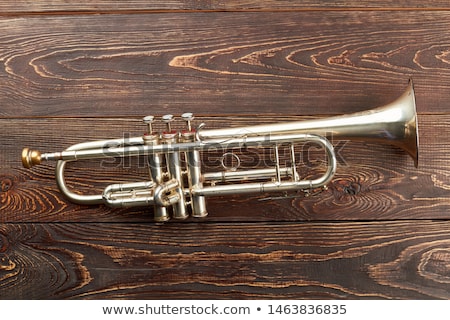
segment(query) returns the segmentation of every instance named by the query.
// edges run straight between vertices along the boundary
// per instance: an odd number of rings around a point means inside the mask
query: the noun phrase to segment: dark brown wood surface
[[[12,292],[18,298],[39,298],[51,295],[52,298],[74,298],[97,299],[104,298],[203,299],[225,298],[229,299],[266,298],[364,299],[411,298],[417,299],[448,298],[448,260],[450,241],[448,237],[450,226],[449,222],[424,220],[419,222],[407,221],[363,223],[293,223],[289,224],[267,223],[210,224],[206,223],[176,223],[159,226],[152,224],[8,224],[0,228],[0,289],[2,293]]]
[[[417,92],[418,112],[446,113],[446,103],[442,98],[449,90],[448,77],[450,31],[450,11],[345,11],[304,12],[200,12],[93,15],[45,15],[0,18],[2,31],[0,52],[4,67],[0,75],[5,90],[0,99],[2,107],[0,115],[7,117],[67,117],[97,117],[140,116],[149,112],[157,114],[168,112],[179,114],[188,109],[199,115],[227,115],[264,113],[290,115],[338,114],[364,110],[390,102],[403,91],[409,78],[414,79]],[[329,95],[337,97],[330,101]]]
[[[110,298],[171,299],[222,298],[449,299],[450,231],[450,168],[448,160],[450,133],[449,92],[450,64],[450,13],[447,1],[344,1],[331,4],[325,1],[128,1],[78,1],[62,2],[42,1],[5,1],[0,4],[0,268],[0,298],[44,299],[97,299]],[[409,78],[415,83],[420,139],[419,169],[399,148],[362,142],[333,141],[340,159],[337,173],[328,190],[312,198],[267,199],[267,195],[219,197],[208,199],[209,217],[154,225],[151,208],[110,209],[102,205],[89,207],[70,203],[61,195],[54,181],[54,164],[50,163],[29,170],[22,168],[20,156],[23,146],[47,152],[60,151],[73,144],[90,140],[136,136],[143,134],[142,115],[193,112],[209,129],[318,118],[370,109],[395,100],[405,89]],[[126,159],[114,164],[89,161],[71,164],[67,171],[70,186],[84,192],[100,192],[109,182],[142,180],[147,174],[141,159]],[[243,163],[252,167],[268,159],[254,154]],[[217,155],[203,155],[204,162],[217,164]]]

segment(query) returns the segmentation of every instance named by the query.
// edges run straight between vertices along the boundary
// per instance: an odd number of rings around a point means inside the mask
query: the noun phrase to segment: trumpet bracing
[[[163,222],[169,220],[171,216],[176,219],[185,219],[191,214],[195,217],[204,217],[208,214],[206,206],[206,197],[228,195],[232,194],[303,192],[307,194],[313,190],[326,188],[336,172],[337,162],[333,146],[325,136],[330,134],[334,138],[389,144],[399,147],[412,157],[415,166],[418,167],[418,133],[416,109],[413,85],[411,80],[404,93],[392,103],[367,111],[321,119],[234,128],[205,130],[202,123],[196,128],[192,127],[193,114],[189,113],[182,114],[182,118],[186,123],[185,130],[177,131],[172,128],[173,115],[166,115],[161,118],[167,127],[161,134],[153,130],[154,116],[147,116],[143,120],[147,127],[146,133],[141,136],[123,139],[101,140],[76,144],[61,152],[49,153],[42,153],[25,148],[22,153],[22,163],[27,169],[44,161],[57,160],[55,176],[60,191],[71,201],[80,204],[104,204],[113,207],[153,206],[155,222]],[[89,159],[132,156],[145,156],[150,176],[144,181],[125,183],[115,183],[107,186],[101,194],[94,195],[77,193],[69,189],[66,184],[64,172],[67,162]],[[274,166],[248,170],[239,170],[240,158],[229,152],[222,156],[222,170],[215,172],[203,172],[201,164],[201,153],[210,150],[212,145],[229,149],[246,147],[271,148],[274,153]],[[325,173],[317,178],[301,179],[297,169],[294,145],[299,143],[313,143],[319,145],[325,151],[327,159]],[[289,147],[289,160],[287,165],[281,165],[278,148],[282,145]],[[224,156],[230,156],[237,164],[231,167],[224,164]]]

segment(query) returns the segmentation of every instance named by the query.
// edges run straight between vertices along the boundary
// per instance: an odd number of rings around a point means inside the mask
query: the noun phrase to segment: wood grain
[[[450,222],[439,221],[404,221],[400,222],[317,224],[218,224],[169,225],[161,226],[137,224],[6,224],[0,226],[0,297],[11,299],[44,299],[77,298],[89,299],[118,298],[153,299],[207,299],[228,298],[239,299],[260,298],[295,299],[304,298],[327,299],[387,299],[391,298],[438,299],[450,299],[448,262]]]
[[[446,115],[420,115],[419,122],[421,144],[420,151],[420,168],[414,168],[412,160],[399,149],[389,146],[346,141],[334,141],[339,161],[338,171],[328,191],[311,198],[290,198],[262,201],[270,194],[212,198],[207,201],[210,214],[206,221],[245,221],[338,220],[435,219],[449,219],[449,198],[450,172],[446,151],[441,145],[450,145],[450,118]],[[61,221],[151,221],[152,212],[151,208],[113,210],[103,206],[82,206],[69,203],[58,190],[54,178],[54,163],[50,163],[28,170],[22,168],[20,157],[22,147],[31,147],[46,152],[61,151],[72,144],[91,140],[142,135],[143,125],[139,119],[86,119],[32,119],[0,120],[0,124],[5,130],[0,135],[0,140],[5,142],[0,160],[0,180],[2,184],[0,208],[0,221],[7,222],[44,221],[54,222]],[[143,159],[134,157],[115,160],[81,161],[68,166],[67,178],[72,188],[84,193],[101,193],[106,184],[129,181],[142,181],[147,179],[148,173]],[[239,151],[244,169],[257,168],[273,164],[270,153],[257,150]],[[221,171],[219,159],[223,152],[217,153],[203,153],[203,171]],[[260,117],[256,119],[249,117],[228,118],[229,126],[240,126],[248,124],[273,122],[273,117]],[[205,122],[211,128],[223,127],[222,117],[199,117],[195,123]],[[280,121],[306,120],[310,117],[280,117]],[[311,168],[304,165],[299,167],[303,176],[310,175]],[[309,159],[299,150],[298,161]],[[311,161],[315,161],[315,155],[311,154]],[[12,136],[20,140],[8,140]],[[182,125],[176,122],[175,127]]]
[[[0,2],[0,227],[0,299],[355,299],[449,299],[450,169],[448,159],[450,121],[448,104],[449,78],[450,8],[447,1],[314,1],[233,1],[186,0],[156,1],[77,0],[73,1],[5,1]],[[141,116],[191,111],[210,128],[299,120],[365,110],[391,102],[405,89],[408,78],[414,79],[419,117],[420,152],[419,169],[397,148],[380,145],[334,141],[340,161],[337,175],[326,192],[308,199],[290,198],[261,201],[267,195],[221,197],[208,200],[209,218],[157,225],[152,222],[152,209],[112,210],[101,205],[89,207],[68,203],[60,194],[54,181],[53,163],[27,170],[21,168],[20,151],[25,146],[56,152],[72,144],[89,140],[142,135]],[[69,185],[79,190],[96,192],[117,179],[136,181],[147,175],[141,157],[115,162],[90,161],[73,164],[68,168]],[[257,166],[271,158],[267,152],[261,159],[252,154],[242,158],[244,166]],[[217,162],[218,153],[202,157],[209,164]]]
[[[395,99],[405,88],[408,78],[415,79],[418,109],[422,113],[442,113],[448,110],[445,98],[449,90],[448,48],[450,11],[389,12],[321,11],[317,12],[221,13],[175,13],[128,15],[39,16],[31,18],[0,18],[0,28],[4,31],[0,38],[0,81],[2,88],[0,117],[58,116],[91,117],[136,116],[151,112],[165,112],[176,113],[188,109],[198,114],[301,114],[305,115],[347,113],[382,105]]]
[[[251,0],[243,1],[229,0],[225,1],[195,0],[146,1],[142,0],[123,1],[99,0],[94,2],[89,0],[63,1],[36,0],[31,3],[24,1],[5,0],[0,5],[0,14],[7,15],[48,14],[62,13],[67,14],[110,13],[129,12],[141,13],[151,11],[243,11],[272,11],[287,10],[291,11],[300,10],[335,10],[339,9],[352,10],[391,10],[394,8],[397,10],[405,9],[409,10],[430,9],[435,9],[444,10],[449,8],[448,2],[443,0],[435,1],[423,1],[415,0],[401,1],[385,0],[381,1],[365,0],[339,1],[326,1],[308,0],[304,1],[282,0],[267,0],[261,1]]]

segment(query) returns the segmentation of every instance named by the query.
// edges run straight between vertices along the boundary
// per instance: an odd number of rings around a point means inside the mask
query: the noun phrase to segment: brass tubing
[[[147,164],[149,168],[149,173],[152,179],[156,186],[160,185],[164,181],[163,174],[163,162],[162,155],[158,153],[147,154]],[[170,216],[166,207],[162,206],[154,201],[154,220],[157,222],[164,222],[169,220]],[[145,145],[152,146],[159,144],[159,136],[152,132],[151,122],[149,122],[149,133],[143,137]],[[148,117],[147,120],[151,120]]]
[[[264,169],[241,170],[237,171],[222,171],[203,173],[203,180],[206,182],[229,182],[246,180],[265,179],[271,179],[276,177],[276,168],[266,168]],[[287,178],[292,177],[292,168],[281,167],[280,170],[280,174],[282,178]]]
[[[328,160],[326,172],[320,177],[316,179],[310,180],[293,181],[293,180],[279,182],[278,180],[274,182],[248,183],[225,185],[215,185],[191,190],[193,195],[212,196],[239,194],[245,194],[271,192],[280,192],[300,190],[310,190],[324,186],[330,182],[336,171],[337,163],[332,144],[324,137],[312,135],[305,135],[305,141],[312,141],[322,146],[326,152]],[[277,178],[278,176],[275,168],[275,174]]]
[[[144,206],[148,206],[153,205],[154,201],[153,193],[153,189],[155,186],[152,181],[146,181],[144,182],[138,182],[118,184],[112,184],[106,187],[102,195],[105,204],[111,207],[123,207]]]
[[[199,151],[194,150],[186,152],[186,159],[188,171],[188,175],[189,185],[190,190],[197,188],[203,188],[202,176],[200,166],[201,162],[200,155]],[[191,199],[192,217],[204,217],[208,215],[206,207],[206,200],[204,196],[198,195],[191,195]]]
[[[178,182],[177,190],[176,191],[180,196],[177,202],[172,204],[173,210],[173,218],[178,219],[187,219],[188,215],[186,208],[186,202],[184,194],[183,185],[183,179],[181,167],[180,155],[179,151],[175,151],[171,152],[165,153],[166,158],[166,162],[169,178]],[[162,138],[162,143],[169,146],[169,149],[171,144],[176,143],[177,135],[171,132],[169,133],[163,133]]]

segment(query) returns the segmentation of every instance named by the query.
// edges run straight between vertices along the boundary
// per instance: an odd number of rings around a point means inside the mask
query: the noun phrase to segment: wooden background
[[[28,299],[99,298],[184,299],[225,298],[450,299],[450,167],[448,161],[450,134],[450,13],[447,1],[288,1],[106,1],[7,1],[0,2],[0,297]],[[264,195],[216,198],[208,200],[209,218],[157,225],[152,222],[152,209],[113,210],[100,205],[89,207],[68,203],[60,194],[54,181],[54,163],[27,170],[21,167],[20,156],[23,146],[57,152],[77,142],[142,134],[141,116],[191,111],[210,128],[214,128],[315,118],[370,109],[391,102],[403,92],[409,78],[414,79],[421,141],[419,168],[398,148],[359,142],[336,143],[347,165],[340,165],[329,190],[314,198],[259,201]],[[68,169],[70,185],[81,190],[98,190],[110,181],[142,179],[146,171],[133,159],[125,159],[118,168],[100,168],[99,162],[77,163]]]

